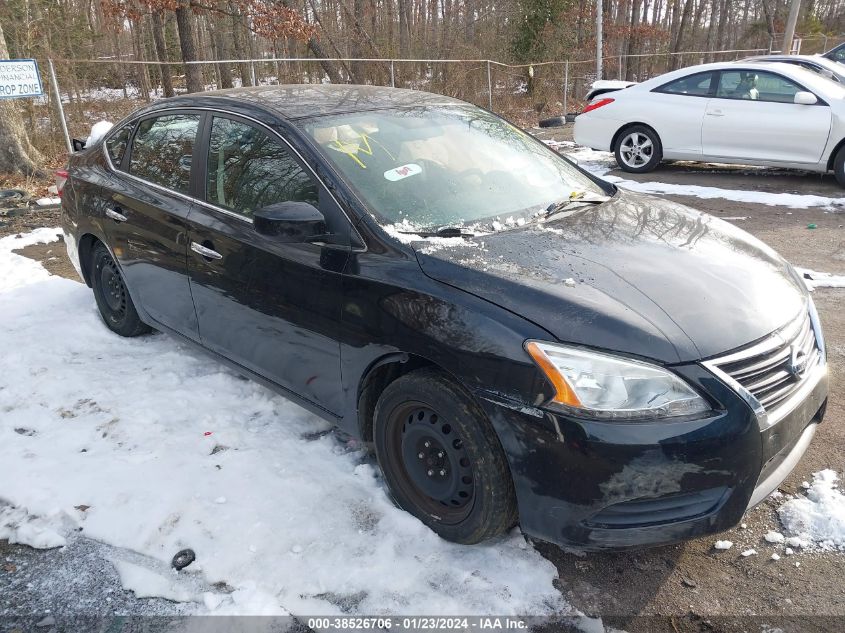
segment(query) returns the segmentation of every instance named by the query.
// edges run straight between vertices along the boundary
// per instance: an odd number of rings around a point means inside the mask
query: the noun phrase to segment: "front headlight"
[[[656,365],[552,343],[529,341],[524,347],[555,388],[553,403],[575,414],[605,419],[632,419],[673,417],[700,414],[711,410],[709,404],[678,376]]]

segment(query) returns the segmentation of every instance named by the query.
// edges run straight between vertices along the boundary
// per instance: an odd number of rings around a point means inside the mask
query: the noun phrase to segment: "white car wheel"
[[[650,171],[655,168],[662,158],[662,150],[659,138],[653,131],[643,126],[634,126],[622,132],[616,144],[615,155],[617,162],[622,169],[629,172],[641,173]]]

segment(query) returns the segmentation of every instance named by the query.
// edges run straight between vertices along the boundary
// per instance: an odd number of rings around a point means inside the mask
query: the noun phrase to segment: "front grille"
[[[803,316],[758,344],[748,349],[713,360],[708,364],[717,368],[754,397],[769,416],[775,414],[801,386],[822,358],[809,314]]]

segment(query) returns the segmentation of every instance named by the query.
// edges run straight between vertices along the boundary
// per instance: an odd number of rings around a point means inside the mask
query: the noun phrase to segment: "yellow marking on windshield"
[[[374,152],[371,144],[369,135],[365,134],[360,134],[359,138],[355,141],[345,142],[338,139],[331,142],[335,149],[351,158],[363,169],[367,168],[366,164],[358,157],[358,153],[363,153],[372,156]],[[396,158],[379,142],[372,138],[374,144],[379,145],[392,160]]]
[[[356,155],[361,146],[357,144],[350,144],[348,146],[339,140],[332,141],[332,146],[337,150],[353,159],[362,169],[366,169],[366,166]]]

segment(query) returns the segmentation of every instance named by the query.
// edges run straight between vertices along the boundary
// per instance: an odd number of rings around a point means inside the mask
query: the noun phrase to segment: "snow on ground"
[[[781,505],[778,511],[780,519],[787,531],[797,535],[785,540],[789,546],[808,546],[813,549],[825,551],[845,551],[845,495],[838,487],[839,477],[835,471],[827,469],[813,474],[813,482],[807,485],[805,495],[793,498]]]
[[[489,544],[467,547],[445,542],[411,516],[393,507],[369,457],[354,445],[342,445],[328,430],[327,423],[162,334],[123,340],[107,330],[98,317],[90,290],[81,284],[49,275],[36,262],[12,253],[11,249],[56,238],[57,229],[40,229],[22,238],[0,238],[0,350],[0,465],[0,503],[14,507],[0,515],[0,531],[20,533],[22,516],[33,529],[50,530],[60,537],[78,526],[82,535],[152,557],[166,566],[177,551],[192,547],[198,559],[181,574],[202,572],[206,586],[223,581],[235,592],[203,596],[204,608],[217,613],[257,613],[476,614],[574,613],[552,585],[556,568],[527,545],[518,531]],[[168,576],[161,581],[123,566],[121,572],[129,587],[148,593],[180,592]]]
[[[654,181],[640,182],[609,174],[610,170],[617,167],[612,153],[599,151],[583,147],[569,141],[545,141],[550,147],[578,161],[580,167],[607,181],[629,190],[653,194],[668,194],[697,197],[704,199],[719,199],[801,209],[813,207],[834,208],[845,208],[845,197],[837,198],[808,194],[777,193],[743,190],[737,190],[687,184],[677,184]]]
[[[845,288],[845,275],[837,275],[829,273],[815,271],[808,269],[796,267],[796,270],[802,277],[809,290],[813,290],[818,287]]]

